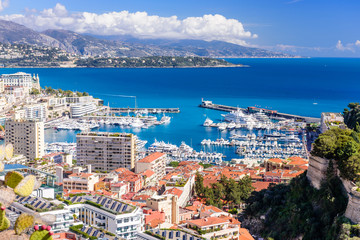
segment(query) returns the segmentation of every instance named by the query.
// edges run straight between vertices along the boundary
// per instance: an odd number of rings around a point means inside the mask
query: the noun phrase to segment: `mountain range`
[[[66,30],[60,30],[50,29],[42,32],[38,32],[22,25],[10,21],[0,20],[0,42],[14,44],[14,43],[54,47],[62,49],[70,53],[88,56],[117,57],[134,57],[157,56],[189,56],[214,57],[291,57],[286,54],[273,52],[262,49],[246,47],[230,43],[219,41],[187,40],[149,39],[139,39],[123,36],[112,36],[108,37],[100,36],[92,36],[78,33]]]

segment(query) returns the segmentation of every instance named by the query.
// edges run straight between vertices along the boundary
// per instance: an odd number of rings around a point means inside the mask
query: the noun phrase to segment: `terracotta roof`
[[[259,191],[264,190],[262,189],[267,189],[269,187],[270,183],[271,182],[254,182],[256,183],[252,183],[252,185],[255,189],[254,191],[258,192]]]
[[[244,228],[240,228],[239,231],[239,240],[255,240],[251,235],[248,230]]]
[[[284,160],[277,158],[271,158],[273,159],[268,159],[267,161],[275,163],[283,163]]]
[[[165,155],[165,153],[157,152],[155,152],[138,161],[138,163],[150,163]]]
[[[154,219],[150,220],[147,224],[152,228],[156,228],[157,227],[162,223],[164,223],[164,221],[160,219]]]
[[[224,223],[228,223],[230,222],[226,219],[224,219],[216,217],[207,217],[209,218],[205,218],[193,220],[189,220],[186,222],[197,226],[200,227],[215,225],[224,224]]]
[[[155,174],[155,172],[149,169],[141,173],[143,176],[150,177]]]
[[[298,156],[293,156],[288,158],[290,160],[304,160],[304,161],[306,160]]]
[[[76,177],[87,178],[93,175],[94,174],[88,173],[74,173],[68,176],[71,177]]]
[[[180,197],[183,192],[182,190],[176,188],[172,188],[167,190],[162,194],[168,194],[177,195],[180,199]]]
[[[288,163],[288,165],[298,165],[296,166],[300,165],[304,165],[308,164],[308,161],[306,161],[302,159],[297,159],[299,160],[293,160]]]

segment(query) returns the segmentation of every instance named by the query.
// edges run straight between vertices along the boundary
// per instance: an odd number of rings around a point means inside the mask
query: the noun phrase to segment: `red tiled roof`
[[[207,217],[209,218],[205,218],[193,220],[188,220],[187,223],[190,223],[197,226],[202,227],[206,226],[222,224],[230,222],[226,219],[224,219],[216,217]]]
[[[244,228],[240,228],[239,231],[239,240],[254,240],[254,239],[251,235],[248,230]]]
[[[149,169],[141,173],[143,176],[150,177],[155,174],[155,172]]]
[[[269,187],[270,183],[271,182],[254,182],[256,183],[252,183],[252,185],[255,189],[254,191],[258,192],[259,191],[264,190],[262,189],[267,189]]]
[[[283,163],[284,160],[277,158],[271,158],[273,159],[268,159],[269,162],[278,163]]]
[[[167,190],[162,194],[169,194],[176,195],[180,198],[181,195],[183,191],[179,189],[175,188],[172,188]]]
[[[94,174],[88,173],[74,173],[68,176],[71,177],[76,177],[87,178],[93,175]]]
[[[150,163],[165,155],[165,153],[157,152],[155,152],[138,161],[140,163]]]

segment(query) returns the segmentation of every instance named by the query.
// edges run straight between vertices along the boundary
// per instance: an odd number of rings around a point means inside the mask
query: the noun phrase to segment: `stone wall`
[[[328,159],[318,157],[311,155],[310,154],[309,162],[309,166],[307,172],[307,177],[313,187],[317,189],[320,189],[321,183],[326,177],[326,172],[328,167],[329,161]]]
[[[348,202],[347,208],[345,213],[345,217],[349,218],[353,223],[360,224],[360,192],[355,191],[357,188],[353,182],[340,178],[347,193],[349,201]],[[326,177],[327,168],[330,160],[314,156],[311,155],[309,159],[309,167],[307,173],[307,177],[313,187],[320,190],[321,183]],[[340,173],[339,170],[336,170],[336,175],[340,177]],[[335,168],[337,168],[336,164],[337,163],[333,162]]]
[[[348,195],[349,199],[347,207],[345,214],[345,217],[349,218],[351,221],[357,224],[359,224],[360,222],[360,192],[359,192],[355,190],[359,187],[353,187]]]

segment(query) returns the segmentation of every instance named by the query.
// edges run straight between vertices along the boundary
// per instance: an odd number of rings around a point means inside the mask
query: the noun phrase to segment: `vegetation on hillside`
[[[347,203],[347,198],[343,191],[343,187],[339,178],[334,175],[334,169],[330,163],[327,179],[322,185],[319,191],[310,186],[305,173],[293,179],[289,185],[280,184],[259,192],[253,192],[252,196],[247,200],[248,205],[245,211],[246,217],[243,226],[249,228],[253,234],[258,234],[268,239],[282,240],[285,239],[297,239],[310,240],[325,239],[327,240],[338,239],[342,228],[342,223],[339,219],[346,209]],[[255,219],[263,219],[258,221],[257,224],[250,224]]]
[[[354,131],[360,132],[360,126],[359,128],[360,120],[360,104],[358,103],[350,103],[348,106],[348,108],[345,108],[343,113],[344,119],[345,124],[351,129],[356,130]]]
[[[313,155],[329,159],[334,159],[343,178],[354,181],[359,181],[360,179],[359,172],[360,174],[360,134],[355,131],[350,129],[346,129],[332,128],[319,136],[315,141],[312,152]]]
[[[226,178],[225,176],[221,176],[220,181],[211,185],[211,187],[205,187],[203,182],[204,180],[203,176],[197,172],[196,176],[195,189],[197,196],[205,200],[207,205],[212,205],[220,208],[224,206],[228,206],[230,208],[237,206],[244,202],[248,198],[249,198],[253,189],[251,184],[251,180],[248,176],[243,178],[237,182],[235,180]]]

